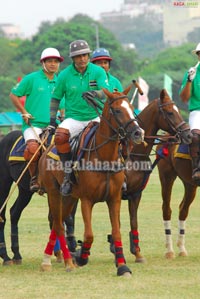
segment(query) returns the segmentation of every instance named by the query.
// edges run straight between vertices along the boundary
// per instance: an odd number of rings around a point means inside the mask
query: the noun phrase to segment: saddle
[[[70,140],[71,151],[72,155],[72,160],[75,161],[80,161],[84,153],[84,150],[87,146],[90,140],[96,131],[97,127],[98,129],[99,123],[97,122],[90,122],[86,128],[81,132]],[[55,160],[59,161],[60,160],[59,156],[57,152],[56,146],[54,145],[47,155]]]

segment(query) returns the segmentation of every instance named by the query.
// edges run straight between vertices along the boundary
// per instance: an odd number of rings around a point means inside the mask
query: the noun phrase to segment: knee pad
[[[24,151],[24,157],[26,161],[29,161],[38,149],[39,147],[39,143],[35,140],[30,140],[28,141],[27,142],[26,147]],[[33,160],[33,162],[36,161],[38,161],[40,156],[40,151],[38,151]]]
[[[70,142],[69,144],[70,133],[68,129],[62,128],[57,128],[55,134],[55,139],[54,139],[56,147],[59,153],[66,153],[70,152]]]

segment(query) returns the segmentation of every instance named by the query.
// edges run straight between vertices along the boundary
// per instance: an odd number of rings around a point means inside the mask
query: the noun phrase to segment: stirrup
[[[33,192],[37,192],[40,188],[40,186],[38,182],[37,181],[37,177],[35,176],[33,176],[30,181],[30,191]]]
[[[60,191],[61,195],[66,196],[70,195],[72,192],[72,186],[68,178],[64,178],[64,180],[61,186],[60,187]]]

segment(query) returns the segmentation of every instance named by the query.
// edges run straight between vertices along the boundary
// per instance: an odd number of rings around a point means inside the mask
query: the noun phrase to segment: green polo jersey
[[[191,111],[196,110],[200,110],[200,64],[197,69],[195,78],[194,79],[191,84],[191,95],[188,103],[189,105],[189,110]],[[180,93],[185,86],[187,82],[188,72],[186,72],[183,79],[180,91]]]
[[[72,118],[76,120],[83,121],[88,121],[93,119],[97,117],[98,115],[94,108],[87,104],[87,103],[82,97],[83,92],[95,90],[99,90],[103,88],[109,89],[109,85],[105,71],[100,67],[93,64],[90,61],[84,73],[82,74],[76,70],[73,64],[70,64],[67,68],[60,72],[55,88],[52,98],[60,100],[65,96],[65,118]]]
[[[108,81],[111,93],[112,92],[117,91],[122,92],[123,90],[123,88],[120,81],[109,72],[107,73]]]
[[[34,117],[31,121],[31,125],[35,127],[43,128],[49,125],[50,119],[50,102],[57,78],[55,74],[53,80],[48,79],[42,69],[38,71],[34,72],[27,75],[22,79],[22,81],[13,88],[10,92],[19,97],[26,96],[25,107],[28,113],[29,113]],[[29,127],[23,120],[22,131]]]

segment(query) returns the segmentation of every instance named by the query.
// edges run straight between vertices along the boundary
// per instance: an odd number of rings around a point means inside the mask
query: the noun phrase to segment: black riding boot
[[[195,133],[193,133],[193,138],[189,148],[190,148],[190,154],[192,161],[192,178],[194,182],[198,185],[200,185],[200,135]]]
[[[71,162],[72,157],[71,152],[69,153],[59,153],[60,159],[63,164],[64,170],[64,179],[62,185],[60,187],[60,193],[64,196],[70,195],[72,191],[72,185],[70,180],[70,176],[72,169],[71,170],[72,160]]]

